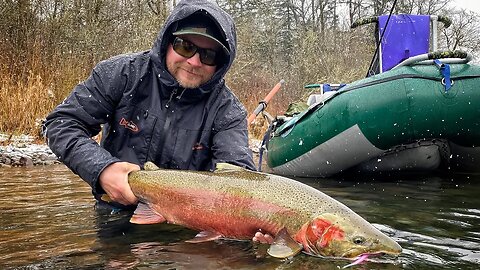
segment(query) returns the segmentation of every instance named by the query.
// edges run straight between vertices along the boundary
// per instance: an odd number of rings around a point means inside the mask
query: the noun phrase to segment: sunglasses
[[[212,49],[201,48],[190,42],[181,38],[176,37],[172,43],[173,50],[178,54],[186,58],[190,58],[194,56],[198,52],[200,57],[200,61],[204,64],[210,66],[216,66],[220,61],[220,53]]]

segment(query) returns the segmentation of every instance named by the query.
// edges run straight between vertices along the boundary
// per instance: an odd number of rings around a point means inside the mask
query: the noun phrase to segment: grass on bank
[[[8,78],[8,76],[2,76],[0,79],[0,131],[4,133],[16,135],[21,134],[27,134],[35,136],[38,132],[38,119],[43,118],[54,105],[56,101],[54,95],[47,82],[43,80],[41,76],[30,73],[25,81],[15,81]]]

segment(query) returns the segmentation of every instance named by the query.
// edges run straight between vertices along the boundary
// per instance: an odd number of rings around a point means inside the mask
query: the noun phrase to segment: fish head
[[[386,254],[397,255],[401,253],[402,249],[398,243],[386,235],[381,232],[372,225],[360,217],[354,220],[334,214],[324,214],[315,218],[310,222],[303,225],[300,231],[296,234],[295,239],[302,244],[306,253],[317,256],[343,258],[353,259],[364,254]]]

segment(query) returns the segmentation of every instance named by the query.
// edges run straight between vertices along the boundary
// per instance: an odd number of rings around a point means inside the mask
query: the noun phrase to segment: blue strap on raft
[[[263,140],[262,141],[259,151],[258,171],[262,172],[262,168],[263,154],[266,147],[267,140],[269,139],[270,135],[270,134],[268,131],[264,136]]]
[[[265,134],[264,135],[259,151],[259,152],[258,171],[262,172],[262,167],[263,155],[265,149],[266,151],[266,147],[269,139],[270,139],[273,128],[274,130],[274,125],[276,125],[276,123],[274,122],[270,124]]]
[[[439,69],[443,78],[442,79],[442,84],[444,84],[445,88],[445,92],[448,92],[450,89],[452,85],[451,75],[450,70],[450,65],[442,63],[440,60],[436,59],[434,61],[435,64]]]

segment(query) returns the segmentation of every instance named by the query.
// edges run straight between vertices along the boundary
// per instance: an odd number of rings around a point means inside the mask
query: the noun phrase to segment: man
[[[48,144],[54,153],[75,173],[91,185],[94,196],[98,199],[105,193],[114,201],[123,205],[131,205],[138,202],[128,184],[128,173],[139,169],[146,161],[152,161],[160,167],[190,170],[214,170],[216,163],[225,162],[255,170],[251,153],[249,149],[245,108],[225,84],[224,76],[232,64],[236,53],[236,32],[232,18],[211,1],[180,1],[167,19],[151,51],[117,56],[99,63],[93,70],[89,78],[75,87],[70,95],[48,116],[45,124]],[[100,145],[90,138],[100,131],[104,124],[102,140]]]
[[[128,173],[139,169],[147,161],[151,161],[164,168],[195,170],[214,170],[216,163],[225,162],[255,170],[251,152],[248,147],[247,114],[244,107],[225,84],[223,77],[231,66],[236,54],[236,35],[234,23],[230,16],[213,3],[205,0],[192,1],[180,1],[172,11],[151,50],[139,53],[117,56],[100,63],[95,67],[89,78],[75,87],[71,94],[48,116],[45,125],[48,144],[60,160],[89,184],[97,200],[105,193],[117,203],[127,206],[135,204],[137,199],[128,185]],[[273,243],[271,236],[257,232],[252,240],[264,243]],[[90,138],[99,132],[104,124],[101,146]]]

